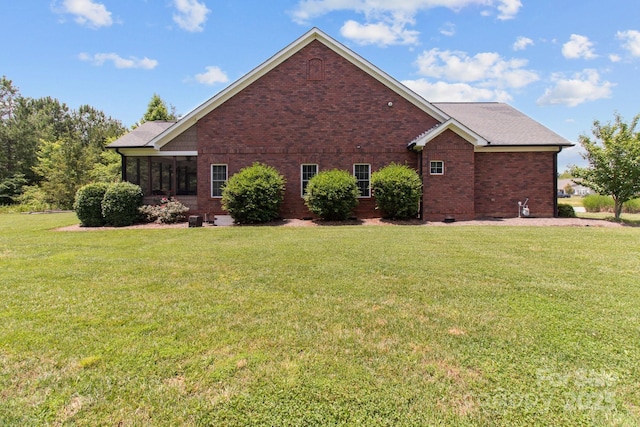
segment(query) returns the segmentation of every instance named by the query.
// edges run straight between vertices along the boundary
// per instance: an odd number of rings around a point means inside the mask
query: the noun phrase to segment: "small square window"
[[[434,161],[430,161],[430,174],[433,175],[443,175],[444,173],[444,162],[439,160],[432,160]]]

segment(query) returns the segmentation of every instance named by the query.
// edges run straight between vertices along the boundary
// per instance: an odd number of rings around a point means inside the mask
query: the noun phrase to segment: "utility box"
[[[202,216],[196,215],[192,215],[188,217],[189,223],[189,227],[202,227],[203,223],[203,219]]]

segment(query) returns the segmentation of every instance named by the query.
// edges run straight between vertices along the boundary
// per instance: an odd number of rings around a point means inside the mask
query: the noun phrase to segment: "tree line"
[[[127,132],[127,128],[119,121],[88,105],[82,105],[76,110],[55,98],[45,97],[36,99],[22,96],[18,88],[5,75],[0,80],[0,205],[18,203],[45,205],[59,209],[71,209],[77,189],[90,182],[114,182],[120,179],[121,159],[114,151],[104,149],[107,145]],[[175,120],[175,115],[155,93],[140,123],[151,120]]]

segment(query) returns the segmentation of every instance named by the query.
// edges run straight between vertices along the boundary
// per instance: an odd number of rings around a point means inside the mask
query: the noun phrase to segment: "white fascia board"
[[[429,142],[447,130],[451,130],[475,147],[487,145],[488,143],[485,139],[453,118],[451,118],[444,123],[436,127],[424,135],[418,140],[416,142],[416,147],[424,147]]]
[[[487,152],[485,153],[493,152],[491,153],[498,152],[560,152],[562,147],[556,146],[541,145],[541,146],[530,145],[526,146],[511,146],[489,145],[483,146],[476,146],[474,150],[476,152]]]
[[[269,59],[193,110],[181,119],[174,125],[150,141],[149,145],[158,150],[216,108],[279,65],[312,41],[317,40],[377,80],[437,120],[443,122],[449,119],[448,115],[375,66],[329,36],[317,28],[312,29],[277,53]]]
[[[152,148],[121,148],[117,149],[118,154],[119,153],[126,156],[144,156],[163,157],[184,156],[188,156],[197,157],[198,153],[197,151],[159,151]]]

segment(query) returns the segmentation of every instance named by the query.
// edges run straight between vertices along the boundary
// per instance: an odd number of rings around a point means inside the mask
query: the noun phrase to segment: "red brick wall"
[[[458,220],[469,220],[475,218],[474,203],[474,147],[449,129],[433,140],[427,143],[422,152],[423,158],[423,218],[429,221],[441,221],[449,217]],[[430,175],[430,164],[431,160],[439,160],[444,162],[444,175]]]
[[[336,168],[352,171],[354,163],[370,163],[373,172],[393,161],[408,164],[417,169],[419,157],[406,149],[407,144],[421,133],[435,125],[437,121],[320,43],[314,41],[198,122],[198,205],[201,212],[222,213],[219,200],[210,198],[210,164],[228,164],[229,176],[257,161],[273,166],[288,179],[285,199],[281,212],[283,217],[304,217],[311,216],[300,195],[300,164],[305,163],[317,163],[320,170]],[[372,199],[361,199],[356,214],[361,217],[378,216]],[[309,76],[309,63],[315,68]]]
[[[477,217],[514,217],[518,215],[518,201],[524,202],[525,198],[529,198],[528,204],[532,216],[541,217],[553,217],[555,213],[554,172],[554,164],[555,152],[484,153],[475,153],[475,208]]]

